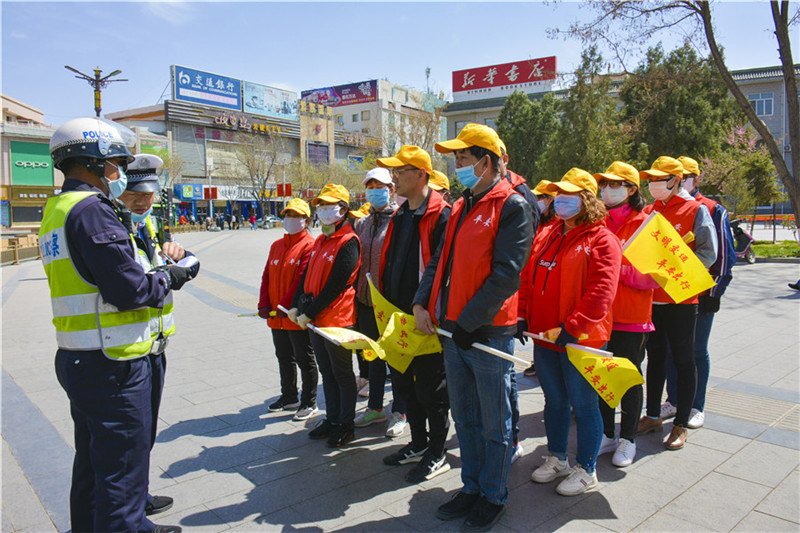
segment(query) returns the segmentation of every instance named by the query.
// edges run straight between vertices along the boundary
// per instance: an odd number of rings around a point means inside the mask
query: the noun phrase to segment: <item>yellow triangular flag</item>
[[[632,386],[641,384],[645,381],[633,362],[625,358],[609,357],[607,352],[600,352],[588,347],[577,348],[573,345],[567,345],[566,349],[570,361],[609,406],[616,409],[624,395]]]
[[[651,275],[654,279],[674,301],[680,303],[714,286],[715,282],[705,267],[667,219],[658,212],[653,212],[625,244],[623,254],[639,272]]]
[[[369,360],[373,359],[377,356],[384,360],[385,356],[383,349],[377,342],[360,332],[344,328],[336,327],[320,327],[315,330],[323,333],[343,347],[353,350],[361,350],[374,352]]]
[[[387,300],[379,291],[375,286],[370,276],[368,276],[368,279],[373,307],[378,328],[380,334],[383,335],[390,318],[393,313],[402,313],[402,311]]]

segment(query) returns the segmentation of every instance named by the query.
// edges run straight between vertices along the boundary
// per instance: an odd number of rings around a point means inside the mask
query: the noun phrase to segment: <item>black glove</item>
[[[700,308],[702,312],[710,314],[718,312],[720,308],[720,304],[721,298],[706,295],[700,297]]]
[[[568,333],[564,325],[565,324],[561,324],[561,331],[558,337],[555,342],[556,347],[565,348],[568,343],[577,343],[578,338]]]
[[[170,281],[170,289],[174,291],[180,290],[181,287],[193,277],[189,269],[176,265],[166,265],[163,270],[169,275]]]
[[[455,329],[452,334],[452,340],[457,346],[463,350],[467,350],[471,348],[472,344],[479,341],[475,332],[468,332],[459,325],[457,323]]]
[[[524,346],[528,339],[523,333],[528,330],[528,325],[526,320],[518,320],[517,325],[517,331],[514,337],[520,341]]]

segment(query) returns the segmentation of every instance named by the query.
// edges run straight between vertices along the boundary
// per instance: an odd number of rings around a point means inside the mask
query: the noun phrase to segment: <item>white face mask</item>
[[[695,186],[695,178],[691,177],[687,177],[689,178],[684,178],[682,182],[682,188],[688,192],[689,194],[693,194]]]
[[[283,226],[286,232],[292,235],[298,234],[306,228],[306,222],[304,218],[290,217],[285,217],[283,221]]]
[[[601,196],[604,203],[607,207],[615,207],[623,203],[628,197],[628,189],[624,186],[614,189],[610,187],[603,187],[601,190]]]
[[[341,210],[339,205],[330,205],[326,206],[322,206],[317,209],[317,214],[320,221],[323,225],[332,225],[339,221],[343,217],[340,213]]]
[[[668,187],[669,180],[664,181],[658,181],[654,182],[652,181],[648,184],[648,188],[651,194],[655,200],[659,200],[666,203],[667,200],[671,197],[674,187]]]

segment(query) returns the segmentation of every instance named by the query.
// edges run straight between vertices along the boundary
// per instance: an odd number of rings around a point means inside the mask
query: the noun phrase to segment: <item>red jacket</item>
[[[507,170],[509,180],[510,180],[512,188],[516,189],[520,185],[524,184],[528,185],[526,179],[520,175],[512,171]]]
[[[653,288],[641,290],[628,285],[620,279],[612,308],[613,319],[615,323],[630,324],[645,324],[651,322],[652,314]],[[622,246],[636,231],[647,217],[644,213],[631,210],[626,219],[622,221],[614,233],[619,239]],[[622,256],[622,264],[630,268],[634,268],[626,257]],[[608,224],[610,215],[606,220]]]
[[[442,210],[450,206],[443,198],[440,194],[430,194],[426,211],[419,223],[420,247],[420,251],[421,256],[420,269],[423,273],[435,250],[431,250],[431,240],[435,228],[441,214]],[[372,280],[376,283],[376,287],[382,292],[382,281],[389,244],[393,233],[394,217],[391,217],[389,222],[383,243],[380,262],[378,280]]]
[[[579,344],[598,348],[603,346],[611,336],[612,320],[611,308],[617,288],[621,258],[621,246],[618,238],[606,228],[603,222],[590,225],[581,225],[562,235],[563,223],[547,226],[538,233],[534,241],[530,260],[522,274],[522,283],[520,291],[520,316],[526,318],[531,332],[542,332],[564,324],[567,332],[576,337],[586,334],[588,338],[579,340]],[[551,274],[548,269],[557,270],[556,276],[561,282],[555,287],[546,283]],[[548,257],[557,250],[551,263],[541,258]],[[555,349],[551,343],[541,343],[544,347]],[[543,290],[534,292],[534,283]]]
[[[313,237],[305,230],[295,235],[285,234],[283,238],[272,244],[263,273],[258,307],[276,311],[279,304],[288,309],[291,305],[292,298],[302,275],[306,268],[314,241]],[[276,329],[299,330],[299,327],[284,316],[267,319],[269,327]]]
[[[315,241],[311,250],[304,285],[304,292],[311,293],[313,297],[317,297],[327,281],[335,259],[338,252],[343,245],[352,239],[359,240],[350,223],[344,223],[341,228],[330,236],[320,235]],[[360,259],[358,264],[348,279],[347,286],[343,292],[327,307],[315,317],[314,324],[320,327],[348,327],[354,325],[356,321],[355,298],[355,289],[353,285],[357,278],[360,263]]]
[[[463,197],[456,201],[448,221],[443,248],[434,280],[428,310],[435,321],[438,314],[436,309],[442,286],[442,279],[452,251],[453,257],[450,278],[446,320],[455,322],[469,301],[481,287],[491,272],[495,238],[498,230],[500,215],[505,202],[511,195],[516,194],[507,180],[502,179],[477,202],[456,232],[465,204]],[[507,299],[493,319],[492,326],[507,326],[515,324],[517,320],[518,298],[517,293]]]
[[[647,215],[653,212],[654,210],[659,212],[670,222],[678,233],[682,237],[693,230],[697,211],[702,204],[697,201],[684,199],[676,194],[665,204],[661,201],[657,201],[645,207],[642,212]],[[677,303],[660,287],[655,290],[653,298],[654,302],[665,303]],[[698,295],[678,303],[685,304],[694,304],[699,302],[699,296]],[[693,239],[688,245],[694,252],[695,249],[695,243]]]

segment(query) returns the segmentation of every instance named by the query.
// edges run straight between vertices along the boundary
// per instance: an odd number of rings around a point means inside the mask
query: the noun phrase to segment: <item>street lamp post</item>
[[[101,110],[101,90],[105,88],[110,82],[127,81],[127,79],[109,79],[112,77],[121,74],[122,70],[115,70],[106,76],[101,77],[102,70],[98,67],[94,69],[94,77],[85,74],[70,66],[65,65],[65,68],[77,74],[75,77],[87,81],[94,89],[94,100],[96,116],[100,118]]]

